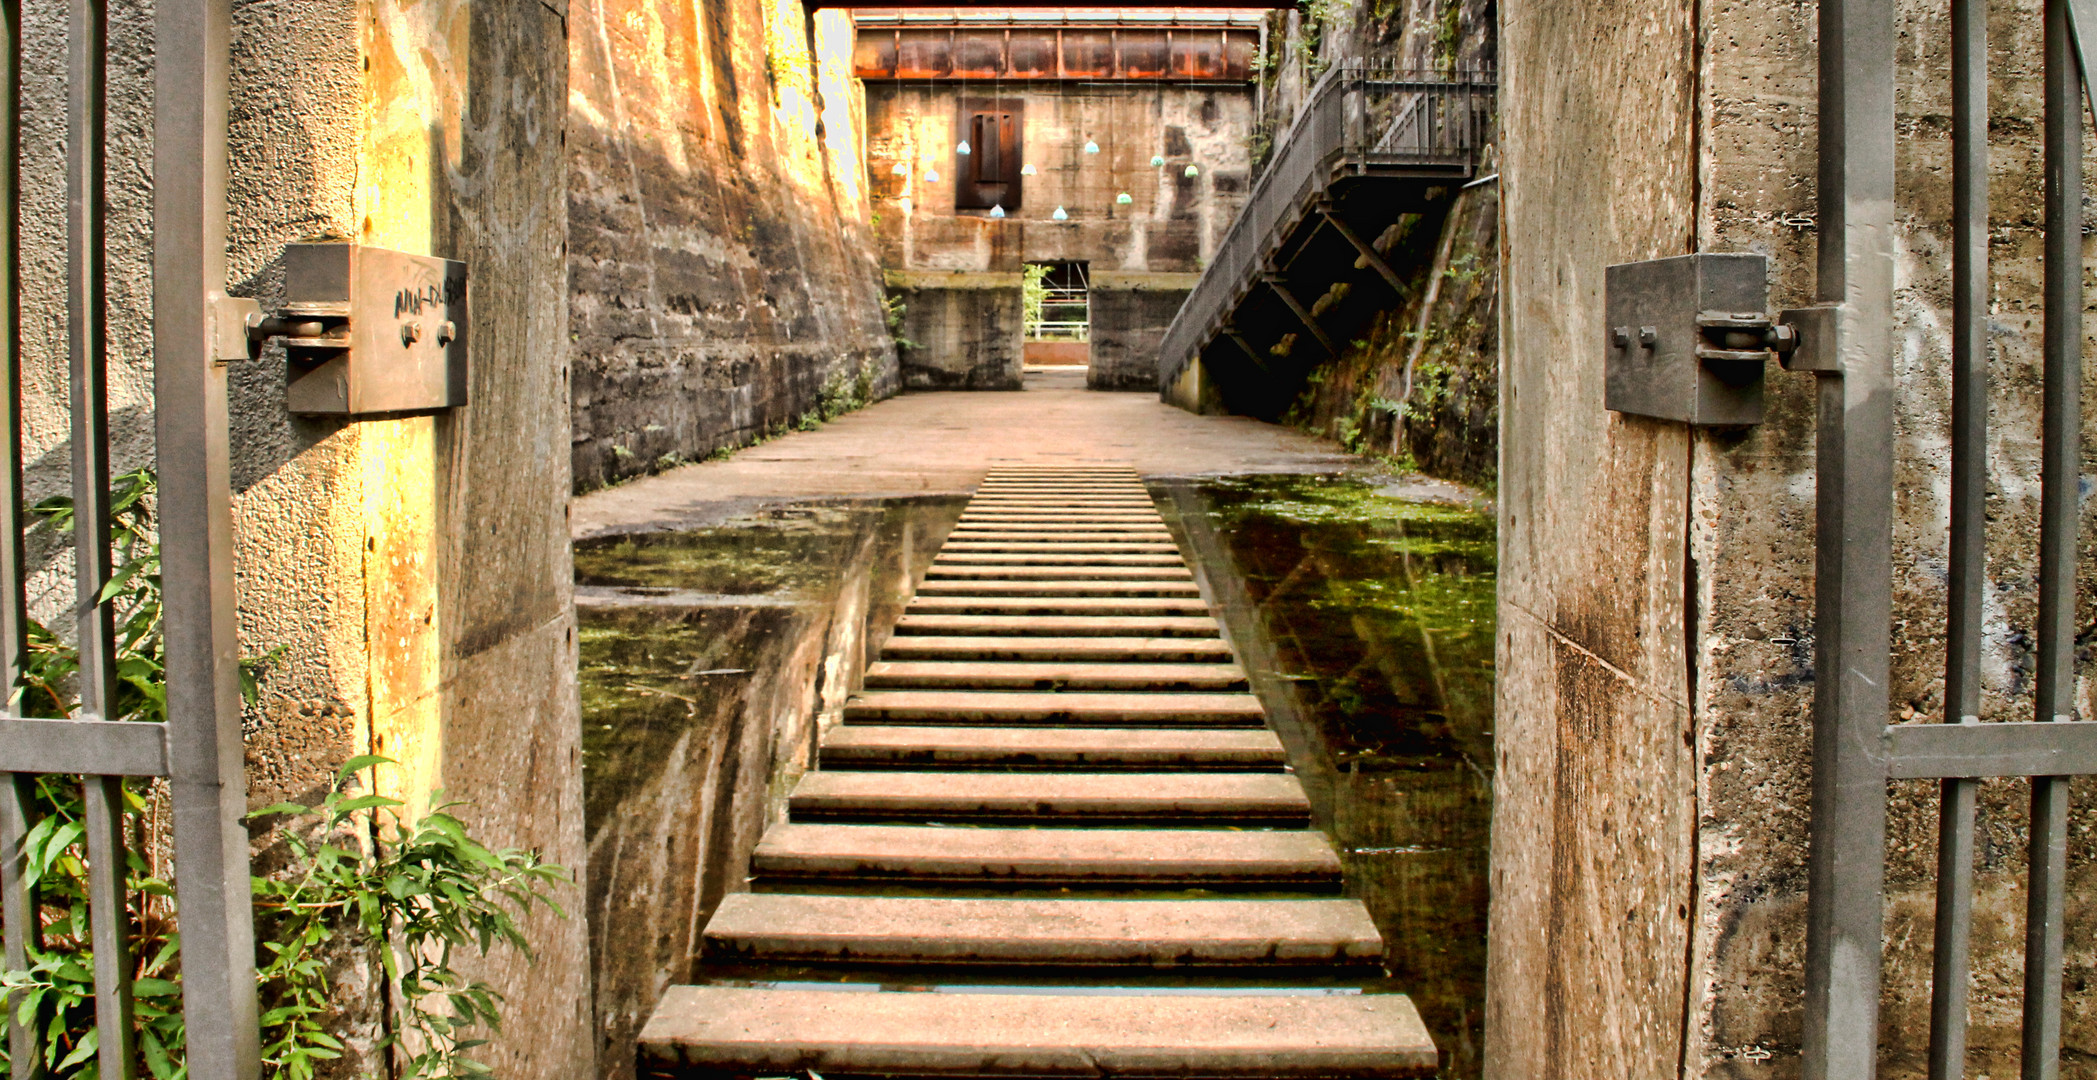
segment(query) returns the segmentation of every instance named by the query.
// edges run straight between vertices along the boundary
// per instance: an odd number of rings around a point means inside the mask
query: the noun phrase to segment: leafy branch
[[[410,824],[398,818],[398,801],[345,791],[354,774],[385,759],[363,756],[347,763],[318,807],[285,802],[251,814],[313,819],[307,833],[284,830],[290,865],[278,875],[252,879],[260,947],[261,1037],[270,1080],[311,1080],[321,1065],[346,1050],[335,1032],[327,958],[352,948],[377,954],[395,1006],[375,1053],[400,1052],[406,1078],[483,1077],[490,1071],[467,1053],[485,1042],[474,1034],[499,1030],[500,995],[458,971],[453,958],[469,946],[482,955],[501,945],[531,953],[517,921],[541,903],[563,916],[550,891],[570,879],[563,869],[528,851],[490,849],[471,838],[446,802]],[[43,1068],[53,1080],[99,1080],[83,798],[72,777],[37,777],[24,861],[37,919],[26,968],[0,973],[0,987],[13,996],[16,1018],[38,1034]],[[126,855],[126,931],[131,950],[138,1067],[156,1080],[186,1080],[180,966],[173,891],[151,861],[157,801],[127,783],[122,789]],[[115,608],[118,688],[112,719],[153,722],[166,720],[160,552],[151,519],[156,476],[143,468],[113,479],[110,515],[115,572],[99,598]],[[31,619],[22,675],[11,694],[20,715],[63,718],[78,711],[78,648]],[[69,535],[75,522],[72,500],[53,497],[30,507],[38,528]],[[251,706],[280,650],[241,662],[242,692]]]

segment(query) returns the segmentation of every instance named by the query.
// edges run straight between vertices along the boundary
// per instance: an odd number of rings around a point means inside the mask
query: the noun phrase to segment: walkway
[[[1384,944],[1360,901],[1337,898],[1342,866],[1327,836],[1308,827],[1312,808],[1144,485],[1127,467],[1006,466],[985,479],[817,760],[788,796],[788,819],[769,828],[752,859],[753,891],[726,897],[705,929],[706,953],[715,964],[741,964],[745,979],[670,988],[640,1038],[643,1074],[1072,1077],[1394,1077],[1432,1074],[1437,1051],[1406,996],[1352,992],[1334,970],[1374,973]],[[839,986],[840,965],[894,969],[879,981]],[[1207,986],[1159,984],[1158,969],[1205,971]],[[996,972],[973,986],[946,986],[957,966]]]
[[[1241,417],[1196,416],[1167,405],[1151,394],[1091,392],[1085,389],[1083,368],[1029,372],[1025,391],[913,393],[880,402],[809,431],[791,433],[718,462],[695,464],[575,499],[571,525],[576,537],[649,528],[689,528],[715,524],[760,503],[826,497],[969,493],[992,464],[1126,463],[1145,476],[1330,472],[1361,464],[1359,459],[1336,453],[1332,445],[1293,430]]]

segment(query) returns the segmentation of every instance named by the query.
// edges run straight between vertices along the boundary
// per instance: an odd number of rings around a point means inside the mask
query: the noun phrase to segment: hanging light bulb
[[[960,155],[969,155],[972,151],[969,143],[965,138],[957,143],[956,148],[956,153]]]
[[[1190,163],[1184,170],[1184,175],[1190,178],[1200,176],[1200,170],[1198,166]]]
[[[1069,216],[1064,207],[1060,205],[1056,207],[1051,216],[1053,221],[1067,221]]]
[[[1006,212],[1000,203],[993,206],[989,213],[989,217],[996,219],[1001,219],[1007,216]]]
[[[1165,165],[1165,158],[1161,155],[1153,155],[1150,161],[1151,167],[1161,167]]]
[[[1030,163],[1025,163],[1019,172],[1023,176],[1032,176],[1037,175],[1037,171],[1034,165]]]
[[[936,167],[928,169],[925,175],[926,182],[931,183],[936,183],[940,181],[940,175]]]
[[[892,167],[890,171],[893,175],[900,176],[907,176],[909,172],[909,168],[905,163],[897,162]]]
[[[1133,199],[1131,194],[1127,192],[1122,192],[1117,195],[1115,200],[1118,205],[1129,205],[1133,203]]]
[[[1101,151],[1096,141],[1088,140],[1083,149],[1086,154],[1097,154]]]

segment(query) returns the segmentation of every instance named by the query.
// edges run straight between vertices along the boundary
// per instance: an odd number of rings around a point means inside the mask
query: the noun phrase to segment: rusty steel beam
[[[1370,243],[1365,240],[1330,207],[1321,205],[1318,210],[1327,223],[1356,249],[1368,266],[1376,271],[1401,298],[1406,292],[1401,279]]]
[[[803,0],[804,7],[812,10],[826,8],[871,10],[920,9],[936,9],[986,13],[1014,10],[1068,9],[1145,10],[1109,0],[1006,0],[993,4],[975,4],[948,0]],[[1214,9],[1284,10],[1298,8],[1298,0],[1205,0],[1198,7]],[[1160,12],[1171,12],[1173,7],[1159,7]]]
[[[1332,358],[1341,356],[1334,343],[1316,321],[1313,315],[1288,289],[1284,278],[1277,274],[1266,274],[1262,279],[1297,317]]]

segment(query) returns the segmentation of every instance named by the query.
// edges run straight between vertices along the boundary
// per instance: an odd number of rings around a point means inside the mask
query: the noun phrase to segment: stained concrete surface
[[[1361,461],[1298,431],[1245,418],[1191,415],[1145,395],[1087,391],[1084,369],[1028,371],[1023,392],[1002,394],[939,392],[906,394],[833,421],[813,431],[792,433],[724,460],[692,465],[574,499],[571,526],[576,536],[703,527],[763,504],[812,498],[960,494],[971,490],[992,464],[1126,462],[1145,476],[1340,472]]]

